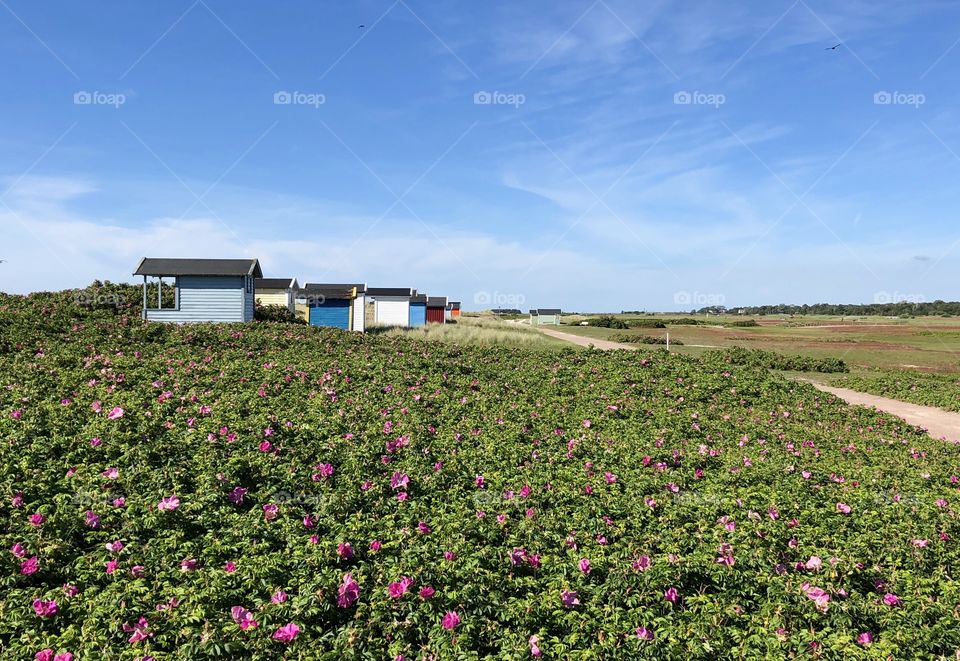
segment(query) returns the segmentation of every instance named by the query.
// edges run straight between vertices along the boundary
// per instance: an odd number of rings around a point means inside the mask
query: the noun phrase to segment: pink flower
[[[868,646],[872,644],[874,640],[874,635],[870,632],[864,632],[859,634],[856,640],[859,645]]]
[[[346,573],[343,577],[342,583],[338,590],[337,605],[342,608],[347,608],[356,602],[359,597],[359,585],[350,573]]]
[[[264,519],[267,521],[271,521],[277,519],[279,507],[275,504],[264,504],[262,508],[264,515]]]
[[[124,547],[123,541],[116,540],[105,545],[106,550],[116,553],[120,552]]]
[[[253,613],[241,606],[234,606],[231,610],[231,616],[235,623],[243,630],[255,628],[259,625],[254,618]]]
[[[475,486],[479,488],[484,488],[485,484],[485,478],[481,475],[476,475],[475,478]]]
[[[108,419],[113,420],[120,418],[124,416],[124,409],[118,406],[112,409],[108,414]]]
[[[181,563],[181,571],[186,572],[190,572],[196,570],[198,563],[197,559],[190,558],[188,559],[184,559]]]
[[[232,503],[238,505],[242,505],[245,496],[248,492],[248,489],[240,486],[235,486],[232,490],[228,496],[228,500]]]
[[[295,623],[291,622],[275,631],[272,637],[275,640],[289,644],[296,638],[300,630],[298,626]]]
[[[382,545],[381,540],[373,540],[369,545],[369,550],[375,553],[381,549]]]
[[[391,486],[394,490],[403,489],[409,484],[409,476],[405,473],[397,471],[392,474],[390,481]]]
[[[100,517],[93,512],[92,510],[88,510],[84,516],[85,520],[85,524],[89,527],[95,529],[100,527]]]
[[[405,594],[406,594],[413,581],[410,577],[403,576],[399,582],[391,583],[388,587],[388,593],[391,598],[395,599],[399,599]]]
[[[354,552],[352,546],[349,542],[339,543],[337,549],[337,555],[342,558],[347,559],[352,559],[354,556]]]
[[[136,578],[140,578],[144,576],[145,572],[145,567],[141,565],[136,565],[130,568],[130,573]]]
[[[851,507],[845,503],[839,502],[836,505],[837,511],[844,514],[849,514],[851,511]]]
[[[228,573],[232,573],[236,571],[237,567],[236,563],[232,561],[227,561],[224,566],[224,571]]]
[[[17,542],[11,546],[10,551],[15,557],[19,558],[23,558],[26,554],[25,548],[22,543]]]
[[[636,636],[641,640],[649,641],[654,639],[654,635],[653,632],[645,627],[638,627],[636,630]]]
[[[41,513],[37,512],[38,513],[31,514],[28,518],[28,520],[31,525],[36,527],[41,525],[45,521],[45,517]]]
[[[819,570],[822,565],[822,561],[820,557],[814,555],[807,561],[805,565],[806,569],[813,571]]]
[[[108,479],[115,480],[119,477],[119,470],[115,467],[111,467],[101,473],[102,476]]]
[[[23,412],[22,410],[14,410],[10,412],[10,418],[16,420],[18,420],[22,418]]]
[[[35,555],[27,560],[21,563],[20,568],[20,573],[24,575],[31,575],[37,572],[39,565],[38,559]]]
[[[902,600],[896,595],[888,592],[884,595],[883,600],[884,603],[889,606],[897,606],[902,604]]]
[[[583,557],[578,563],[578,569],[585,574],[589,574],[591,571],[591,567],[589,559]]]
[[[443,556],[446,561],[450,561],[454,560],[456,556],[453,552],[449,551],[445,551],[443,555]]]
[[[55,615],[58,611],[58,607],[57,602],[53,600],[47,601],[36,599],[33,602],[33,608],[37,616],[42,617],[49,617]]]
[[[804,584],[803,588],[807,597],[814,601],[815,605],[819,611],[825,613],[829,607],[830,596],[826,591],[820,588],[809,586],[809,584]]]
[[[420,520],[417,527],[419,532],[423,534],[429,534],[431,531],[431,529],[424,521]]]
[[[271,597],[271,602],[274,604],[280,604],[286,602],[288,599],[288,594],[281,590],[277,590]]]
[[[451,630],[455,628],[461,621],[459,615],[454,611],[449,611],[443,616],[442,623],[443,628],[447,630]]]
[[[157,506],[158,509],[162,511],[172,511],[176,510],[180,506],[180,502],[179,498],[174,495],[171,495],[160,500]]]
[[[579,596],[577,592],[565,590],[561,592],[561,601],[564,607],[569,609],[574,607],[580,605]]]
[[[105,563],[105,571],[108,575],[115,572],[119,564],[118,560],[110,560]]]
[[[140,617],[137,623],[133,625],[127,624],[123,624],[123,630],[128,633],[133,633],[127,641],[131,644],[137,643],[153,636],[154,634],[148,630],[149,625],[147,619],[144,617]]]
[[[529,636],[528,643],[530,647],[530,652],[532,656],[537,657],[542,656],[542,651],[538,645],[539,640],[537,635]]]
[[[913,546],[919,548],[926,548],[929,544],[929,540],[921,539],[915,539],[911,541]]]
[[[431,598],[435,595],[435,589],[430,586],[423,586],[419,591],[419,597],[423,600],[427,600]]]
[[[674,587],[669,587],[664,593],[664,599],[672,603],[676,603],[678,599],[679,595],[677,589]]]

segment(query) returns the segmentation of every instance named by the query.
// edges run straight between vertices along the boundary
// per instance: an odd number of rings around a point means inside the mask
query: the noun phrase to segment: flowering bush
[[[960,447],[932,440],[883,413],[858,408],[753,366],[736,366],[718,357],[563,350],[552,353],[446,345],[273,323],[226,326],[162,326],[96,307],[81,315],[68,301],[48,296],[0,299],[0,467],[0,657],[29,659],[254,658],[629,658],[936,657],[960,648],[957,523]]]

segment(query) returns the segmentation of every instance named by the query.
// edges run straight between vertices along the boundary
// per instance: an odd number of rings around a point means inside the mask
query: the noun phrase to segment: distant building
[[[364,317],[364,297],[367,288],[365,284],[354,284],[308,283],[297,292],[297,303],[298,313],[304,316],[310,325],[339,328],[345,330],[352,330],[363,332],[365,328]]]
[[[445,323],[445,315],[447,304],[447,297],[429,297],[426,304],[426,319],[427,323],[434,323],[441,324]]]
[[[427,322],[427,310],[428,296],[425,294],[420,294],[415,292],[415,295],[410,300],[409,326],[414,327],[425,326]]]
[[[143,276],[143,320],[176,323],[203,322],[245,322],[254,320],[255,292],[255,280],[263,276],[258,259],[204,259],[148,258],[144,257],[133,274]],[[174,297],[172,307],[164,307],[163,302],[164,279],[173,279]],[[148,301],[148,278],[157,278],[157,301]]]
[[[459,318],[461,314],[461,302],[448,302],[446,309],[446,315],[447,319],[454,320]]]
[[[411,299],[417,295],[415,290],[411,288],[368,288],[366,298],[367,320],[379,325],[408,327],[410,323],[410,307]]]
[[[255,299],[257,304],[265,306],[272,305],[287,307],[291,313],[295,313],[295,301],[296,293],[299,287],[296,278],[256,278],[255,283]]]
[[[534,326],[545,325],[559,325],[560,321],[561,309],[530,309],[530,324]]]
[[[494,309],[490,311],[495,315],[501,316],[508,315],[522,315],[522,311],[518,309]]]

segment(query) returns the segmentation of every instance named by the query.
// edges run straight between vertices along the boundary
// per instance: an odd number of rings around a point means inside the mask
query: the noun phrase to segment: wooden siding
[[[365,332],[365,297],[361,295],[352,300],[352,313],[353,317],[352,322],[352,330],[360,332]]]
[[[436,323],[443,324],[445,321],[445,309],[442,307],[426,307],[426,323]]]
[[[256,295],[256,301],[262,306],[272,305],[288,307],[288,309],[292,309],[292,298],[288,292],[284,290],[257,290]]]
[[[376,318],[378,324],[404,327],[409,326],[409,297],[378,297],[376,301]]]
[[[370,328],[376,324],[376,315],[375,302],[372,300],[365,300],[364,309],[364,322],[365,328]]]
[[[349,330],[351,315],[351,307],[350,300],[344,299],[328,299],[322,304],[315,304],[310,306],[310,325],[315,326],[322,326],[339,328],[345,330]]]
[[[425,303],[411,303],[410,305],[409,324],[411,327],[422,326],[427,323],[427,309]]]
[[[177,323],[200,322],[239,322],[253,320],[253,295],[245,293],[243,277],[224,277],[182,276],[177,279],[178,293],[178,309],[146,309],[146,320]]]

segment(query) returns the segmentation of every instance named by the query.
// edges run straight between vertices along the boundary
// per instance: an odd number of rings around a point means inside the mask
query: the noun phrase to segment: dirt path
[[[822,391],[835,395],[849,404],[875,408],[900,418],[908,423],[923,428],[934,438],[960,443],[960,414],[933,407],[918,405],[848,389],[829,386],[806,379],[802,379]],[[623,349],[634,350],[638,347],[621,343],[579,336],[550,329],[539,327],[538,330],[552,337],[586,347],[592,344],[595,348],[605,350]]]
[[[843,388],[829,386],[811,381],[806,381],[820,390],[837,396],[850,404],[871,407],[896,416],[909,423],[926,429],[929,435],[936,438],[960,443],[960,413],[949,412],[938,408],[914,404]]]
[[[620,343],[611,341],[580,336],[550,329],[541,327],[536,328],[548,336],[567,341],[580,346],[587,347],[591,345],[598,349],[607,350],[624,349],[636,351],[637,347],[624,343]]]

